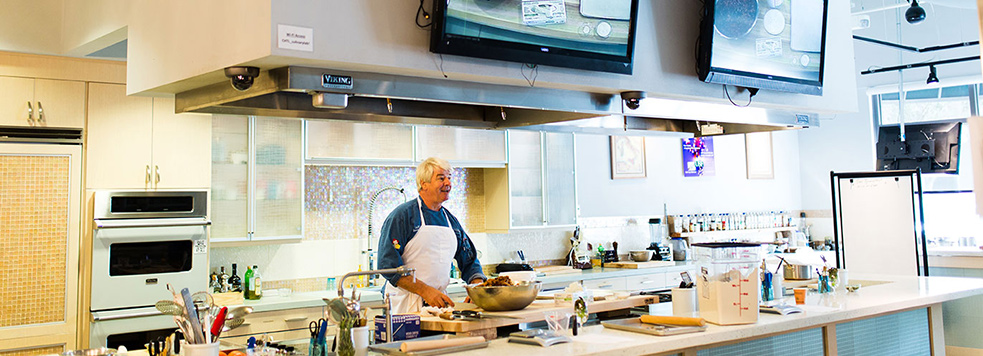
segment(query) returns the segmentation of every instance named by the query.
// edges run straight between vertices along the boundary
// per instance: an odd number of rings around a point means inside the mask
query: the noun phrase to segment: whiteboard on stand
[[[852,175],[835,176],[836,183],[834,188],[839,194],[835,197],[834,206],[839,210],[835,212],[839,244],[838,251],[842,257],[844,267],[853,273],[874,274],[920,275],[921,259],[919,239],[923,238],[920,232],[920,202],[915,175],[900,173],[895,176],[881,176],[860,177]]]

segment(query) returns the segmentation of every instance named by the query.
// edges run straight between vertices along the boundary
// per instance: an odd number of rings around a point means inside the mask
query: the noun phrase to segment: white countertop
[[[928,248],[928,256],[949,256],[972,257],[983,257],[983,250],[977,247],[961,247],[954,246],[950,247],[934,247]]]
[[[491,341],[488,348],[463,352],[457,355],[602,355],[606,356],[650,354],[659,353],[782,333],[790,330],[810,328],[882,314],[921,307],[983,293],[983,280],[951,277],[916,277],[902,276],[860,275],[851,277],[851,282],[870,281],[890,281],[891,283],[866,286],[854,293],[843,292],[823,295],[810,293],[804,306],[805,313],[784,316],[769,314],[761,314],[757,323],[748,325],[720,326],[711,324],[706,332],[662,337],[658,336],[607,329],[599,325],[586,327],[579,336],[573,337],[575,342],[555,345],[547,348],[510,343],[504,338]],[[656,314],[671,315],[670,303],[662,303],[656,309]],[[790,304],[794,303],[791,296],[785,298]]]
[[[596,268],[585,270],[581,273],[563,274],[541,277],[536,278],[546,284],[568,284],[575,281],[608,278],[624,277],[656,273],[674,272],[693,267],[694,262],[689,261],[685,262],[676,262],[676,266],[636,269],[604,268]],[[259,300],[244,300],[244,305],[253,307],[255,312],[271,311],[289,309],[326,306],[322,298],[337,298],[337,291],[322,291],[298,293],[293,293],[289,297],[277,296],[266,296]],[[362,304],[381,303],[382,299],[379,287],[359,289]],[[447,288],[448,294],[461,294],[466,293],[462,284],[453,284]],[[345,291],[350,294],[350,289]]]

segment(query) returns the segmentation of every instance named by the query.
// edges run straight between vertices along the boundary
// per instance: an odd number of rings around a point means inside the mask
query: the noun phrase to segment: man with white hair
[[[457,261],[463,280],[470,283],[479,283],[487,279],[483,272],[474,246],[458,220],[441,204],[448,200],[451,189],[451,165],[443,159],[431,157],[422,162],[416,169],[416,180],[419,196],[415,199],[402,204],[393,210],[386,219],[381,230],[378,249],[380,253],[378,265],[379,269],[394,268],[404,265],[415,269],[415,279],[396,275],[386,275],[385,291],[390,297],[394,314],[419,312],[423,304],[441,308],[455,305],[446,294],[452,259]]]

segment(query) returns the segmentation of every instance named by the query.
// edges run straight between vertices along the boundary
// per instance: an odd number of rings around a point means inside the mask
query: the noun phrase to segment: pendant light
[[[917,0],[911,0],[911,5],[905,12],[905,18],[908,23],[913,24],[918,24],[926,19],[926,11],[919,4],[918,6]]]
[[[926,84],[934,84],[939,82],[936,69],[934,65],[930,65],[929,68],[930,68],[930,72],[926,81]]]

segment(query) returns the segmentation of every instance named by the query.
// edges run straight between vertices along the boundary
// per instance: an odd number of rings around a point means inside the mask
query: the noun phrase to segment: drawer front
[[[312,307],[310,308],[305,308],[253,313],[247,316],[242,326],[224,333],[223,336],[235,336],[252,334],[278,332],[292,330],[305,330],[309,338],[308,326],[310,322],[323,317],[323,307]]]
[[[664,289],[666,286],[666,274],[662,272],[658,272],[656,273],[627,277],[627,285],[630,290],[651,290]]]
[[[585,289],[612,290],[627,290],[627,284],[626,279],[622,277],[623,278],[613,278],[590,280],[584,280],[583,285]]]

